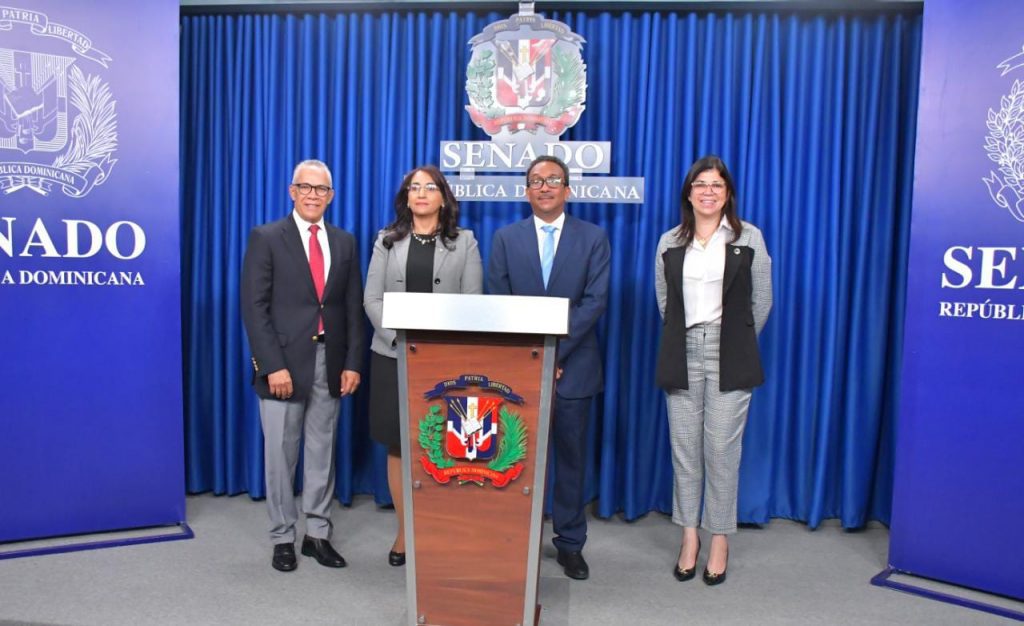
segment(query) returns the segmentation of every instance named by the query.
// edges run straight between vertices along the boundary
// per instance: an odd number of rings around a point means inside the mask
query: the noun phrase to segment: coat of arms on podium
[[[496,487],[505,487],[522,473],[527,447],[527,432],[522,418],[505,403],[521,404],[524,400],[505,385],[481,375],[465,375],[441,382],[425,394],[427,400],[442,400],[443,404],[433,403],[419,422],[418,441],[424,453],[419,459],[424,470],[440,483],[448,483],[454,476],[460,485],[470,481],[481,486],[489,480]],[[470,386],[478,386],[484,391],[494,391],[497,395],[447,396],[445,392],[466,389]]]
[[[469,396],[447,398],[449,411],[446,423],[446,452],[452,457],[469,461],[488,460],[493,457],[497,448],[496,444],[498,427],[498,420],[495,414],[501,403],[501,398]]]

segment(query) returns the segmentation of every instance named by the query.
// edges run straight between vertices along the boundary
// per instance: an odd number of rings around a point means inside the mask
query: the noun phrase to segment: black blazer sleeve
[[[273,274],[273,258],[269,243],[263,230],[257,228],[251,232],[243,263],[240,289],[241,295],[240,307],[251,350],[254,375],[264,376],[287,367],[285,356],[272,320],[271,309]]]
[[[363,358],[365,343],[365,326],[362,303],[363,297],[360,265],[357,244],[354,237],[350,234],[346,233],[351,245],[351,260],[346,285],[345,301],[346,319],[347,353],[345,359],[344,369],[362,373]]]

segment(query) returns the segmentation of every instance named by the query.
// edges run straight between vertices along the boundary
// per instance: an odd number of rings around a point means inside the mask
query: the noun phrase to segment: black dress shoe
[[[293,543],[285,543],[283,544],[275,544],[274,547],[272,561],[272,567],[278,571],[287,572],[295,570],[297,566],[296,556]]]
[[[393,551],[389,551],[388,560],[389,565],[397,567],[405,565],[406,561],[406,556],[405,552],[398,552],[391,550]]]
[[[678,561],[674,568],[673,574],[677,581],[684,582],[690,580],[695,577],[697,562],[697,558],[699,557],[700,547],[700,542],[698,538],[697,556],[695,557],[693,566],[686,569],[679,568]]]
[[[302,555],[315,557],[318,563],[326,567],[339,568],[345,567],[346,563],[343,557],[335,550],[327,539],[319,539],[306,536],[303,540],[301,551]]]
[[[572,579],[581,580],[586,580],[589,576],[589,567],[582,555],[580,551],[572,552],[567,552],[559,550],[557,557],[558,564],[563,566],[564,574]]]

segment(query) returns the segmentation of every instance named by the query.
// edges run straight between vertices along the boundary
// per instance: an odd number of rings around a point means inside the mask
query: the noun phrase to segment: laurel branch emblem
[[[474,54],[467,68],[467,81],[466,86],[467,94],[472,105],[489,119],[494,119],[504,114],[505,110],[496,104],[493,93],[495,82],[494,74],[496,66],[493,50],[481,50],[478,54]]]
[[[1009,94],[1000,97],[1000,110],[989,109],[987,116],[986,125],[989,131],[984,146],[989,158],[998,165],[998,173],[990,170],[990,175],[982,179],[986,184],[992,200],[999,206],[1007,210],[1018,222],[1024,222],[1024,82],[1015,79]]]
[[[109,159],[117,148],[118,141],[115,105],[108,83],[103,82],[98,76],[87,76],[77,67],[72,67],[68,80],[71,104],[81,112],[74,120],[68,149],[54,160],[53,167],[82,176],[94,168],[99,170],[93,185],[101,184],[109,173],[109,168],[115,161]]]
[[[559,48],[554,48],[553,53],[553,64],[555,76],[555,82],[551,101],[543,111],[543,115],[550,117],[557,117],[566,111],[575,109],[583,104],[586,96],[586,78],[584,65],[579,54],[570,54]]]

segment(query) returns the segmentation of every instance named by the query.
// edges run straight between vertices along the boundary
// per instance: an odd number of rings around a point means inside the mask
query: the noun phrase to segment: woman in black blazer
[[[656,256],[656,294],[664,325],[660,344],[656,374],[657,384],[666,391],[674,471],[673,521],[683,527],[682,544],[673,575],[682,582],[694,577],[700,548],[697,524],[712,534],[710,553],[702,578],[711,586],[725,582],[728,556],[727,536],[736,532],[736,505],[742,436],[753,387],[764,381],[756,336],[764,326],[772,304],[771,263],[760,230],[737,217],[735,186],[723,161],[715,156],[705,156],[692,165],[683,183],[680,225],[661,235]]]
[[[396,332],[382,327],[383,293],[390,291],[452,293],[482,293],[482,264],[477,244],[472,231],[458,228],[458,204],[444,176],[436,166],[426,165],[413,170],[405,176],[394,200],[396,219],[378,234],[369,266],[364,294],[364,308],[375,330],[371,343],[370,412],[370,435],[376,441],[388,447],[388,481],[398,520],[398,533],[389,553],[389,563],[396,567],[405,564],[405,547],[397,371]]]

